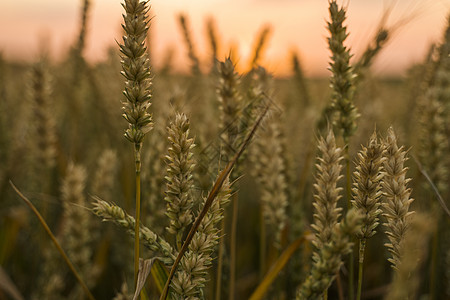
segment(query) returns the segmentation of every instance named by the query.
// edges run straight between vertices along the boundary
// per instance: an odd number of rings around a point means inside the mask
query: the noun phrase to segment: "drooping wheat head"
[[[355,74],[357,74],[356,83],[358,83],[364,76],[368,68],[372,65],[375,58],[380,52],[388,41],[391,35],[390,30],[382,24],[378,29],[374,38],[364,51],[360,59],[356,62],[355,67]]]
[[[135,231],[135,218],[126,213],[122,208],[116,205],[100,199],[94,196],[93,211],[95,214],[103,219],[103,221],[108,221],[112,222],[126,230],[130,235],[130,236],[134,238]],[[140,224],[140,233],[139,237],[144,246],[145,246],[150,250],[162,254],[162,260],[167,265],[173,264],[174,258],[174,251],[171,245],[166,241],[144,225]]]

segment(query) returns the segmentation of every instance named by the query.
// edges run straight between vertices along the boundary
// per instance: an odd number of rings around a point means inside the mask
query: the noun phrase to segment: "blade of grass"
[[[157,288],[160,293],[162,293],[164,289],[164,286],[167,280],[169,275],[169,271],[168,271],[163,263],[158,259],[156,259],[153,263],[153,265],[151,269],[151,273],[154,280]]]
[[[249,299],[252,300],[258,300],[262,299],[267,292],[271,285],[288,262],[291,257],[300,246],[303,243],[307,240],[311,240],[313,236],[309,233],[304,233],[302,237],[299,238],[289,245],[287,249],[284,251],[266,274],[261,282],[253,293]]]
[[[211,191],[208,196],[204,206],[188,234],[184,243],[171,269],[162,294],[161,295],[160,300],[165,300],[167,297],[170,283],[175,273],[176,269],[194,236],[195,233],[200,225],[201,222],[207,213],[217,195],[218,195],[223,184],[227,178],[238,159],[242,154],[249,144],[251,139],[254,135],[262,120],[266,114],[270,106],[267,106],[261,114],[243,143],[239,150],[225,168],[219,175]]]
[[[427,180],[435,193],[437,197],[438,201],[448,216],[450,216],[450,212],[447,206],[446,206],[445,202],[440,194],[440,193],[436,186],[431,179],[427,173],[423,168],[419,160],[413,155],[412,156],[413,159],[417,165],[420,172]]]
[[[39,212],[29,199],[24,196],[12,182],[10,179],[10,184],[19,197],[28,205],[36,216],[43,227],[50,237],[52,241],[63,258],[65,262],[78,281],[89,300],[95,300],[94,296],[92,295],[87,286],[64,251],[58,242],[56,238]]]
[[[154,258],[152,259],[145,259],[147,260],[141,259],[139,261],[139,269],[137,281],[136,289],[135,293],[133,297],[133,300],[137,300],[139,296],[143,290],[144,287],[148,277],[154,264],[157,259],[158,258]],[[142,295],[144,295],[144,292],[142,292]]]

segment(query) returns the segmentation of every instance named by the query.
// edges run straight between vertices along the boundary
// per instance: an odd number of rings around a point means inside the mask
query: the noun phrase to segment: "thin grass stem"
[[[223,234],[225,230],[225,224],[226,226],[225,217],[221,219],[221,234],[219,242],[218,257],[218,262],[216,274],[216,283],[215,300],[220,300],[221,298],[221,286],[222,278],[223,262],[223,258],[225,246],[225,242]]]
[[[266,230],[263,213],[263,209],[261,205],[260,210],[260,278],[261,280],[264,276],[266,272]]]
[[[238,208],[238,193],[233,193],[232,220],[231,228],[230,251],[230,271],[229,294],[229,300],[234,300],[235,291],[236,271],[236,256],[237,234],[237,230]]]
[[[12,187],[20,198],[28,205],[36,216],[43,227],[50,237],[55,246],[65,262],[81,286],[84,292],[89,300],[96,300],[92,294],[89,290],[86,284],[64,251],[54,235],[48,226],[45,220],[36,208],[29,199],[25,197],[11,181],[9,181]]]
[[[140,145],[135,143],[135,169],[136,197],[135,226],[134,254],[134,286],[136,287],[137,283],[139,268],[139,238],[140,230],[139,232],[140,222],[140,187],[141,189],[140,182],[141,165],[140,156]]]

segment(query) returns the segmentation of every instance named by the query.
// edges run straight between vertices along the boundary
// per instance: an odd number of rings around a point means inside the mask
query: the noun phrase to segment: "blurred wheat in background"
[[[450,164],[450,3],[440,39],[431,45],[421,61],[411,64],[402,76],[383,76],[372,70],[383,52],[396,51],[395,38],[417,17],[410,11],[398,20],[391,21],[395,2],[387,6],[365,47],[353,47],[352,31],[348,18],[354,2],[329,0],[322,21],[327,37],[320,46],[328,52],[328,74],[318,77],[310,76],[308,55],[287,49],[281,56],[291,62],[289,72],[281,75],[266,66],[266,51],[277,26],[264,24],[253,39],[253,46],[244,57],[236,44],[226,44],[217,20],[209,16],[204,33],[196,32],[189,14],[177,12],[172,18],[179,28],[180,44],[161,55],[157,39],[152,36],[156,14],[150,0],[123,0],[121,38],[95,63],[85,57],[88,37],[94,29],[91,15],[95,0],[80,1],[79,22],[75,41],[62,59],[56,59],[45,45],[32,62],[20,62],[0,53],[0,299],[418,299],[441,300],[450,298]],[[174,53],[182,48],[188,69],[181,69]],[[291,28],[292,39],[307,28]],[[206,42],[197,42],[202,33]]]

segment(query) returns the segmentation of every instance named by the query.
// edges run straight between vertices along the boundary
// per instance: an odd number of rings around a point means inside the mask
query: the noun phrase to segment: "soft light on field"
[[[328,16],[327,1],[305,0],[301,1],[209,0],[184,1],[178,0],[153,0],[151,13],[154,17],[152,24],[152,48],[155,58],[154,62],[157,66],[169,46],[175,48],[175,66],[180,70],[188,70],[189,66],[176,17],[178,13],[185,12],[189,18],[189,22],[196,49],[205,65],[209,62],[205,24],[207,17],[214,16],[220,39],[220,54],[223,58],[228,52],[232,44],[238,45],[239,64],[238,68],[242,71],[248,67],[248,59],[257,34],[265,24],[271,24],[273,30],[263,62],[273,72],[280,75],[289,74],[289,53],[293,48],[300,52],[307,75],[322,75],[327,74],[326,68],[329,54],[326,48],[326,30],[323,22]],[[360,53],[374,33],[385,8],[395,3],[393,11],[388,20],[388,24],[395,24],[398,20],[413,16],[412,20],[397,31],[388,47],[379,57],[375,66],[376,70],[384,74],[400,74],[411,62],[418,61],[425,55],[430,43],[438,41],[446,22],[446,14],[450,8],[450,0],[419,0],[411,1],[402,0],[398,1],[353,1],[349,7],[347,24],[351,33],[348,40],[356,56]],[[7,0],[0,3],[0,49],[7,58],[28,60],[36,58],[43,44],[57,57],[62,57],[74,40],[78,29],[81,0],[54,1],[50,0],[35,1],[31,0],[15,1]],[[114,45],[114,40],[120,38],[120,25],[122,11],[120,1],[98,0],[92,2],[92,6],[87,45],[85,56],[92,61],[102,60],[108,45]]]

